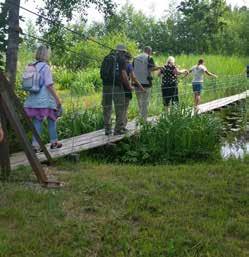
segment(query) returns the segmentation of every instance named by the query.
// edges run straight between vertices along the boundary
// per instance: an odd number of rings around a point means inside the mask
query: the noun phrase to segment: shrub
[[[90,108],[83,111],[73,112],[66,112],[59,121],[58,124],[58,133],[60,138],[68,138],[70,137],[79,135],[97,130],[103,128],[103,117],[101,109],[98,107],[93,107],[95,108]]]
[[[58,136],[60,140],[83,134],[97,130],[103,128],[103,117],[101,109],[98,107],[93,107],[95,108],[90,108],[86,110],[81,110],[76,112],[70,111],[65,112],[62,116],[58,121],[57,126]],[[47,129],[44,129],[44,133],[42,135],[43,142],[49,142],[49,139]],[[47,124],[43,126],[47,127]]]
[[[70,90],[73,94],[84,95],[88,95],[93,93],[101,88],[102,84],[98,68],[92,69],[86,69],[81,71],[75,72],[60,68],[62,69],[57,69],[54,73],[55,80],[58,85],[60,90]]]
[[[57,69],[55,69],[54,73],[53,73],[56,84],[58,84],[59,88],[59,89],[66,90],[64,89],[69,89],[71,88],[73,83],[76,79],[76,73],[72,72],[72,71],[61,68]]]
[[[189,160],[194,160],[211,159],[217,157],[220,149],[221,122],[220,120],[211,115],[196,115],[192,116],[192,110],[184,110],[180,109],[173,109],[170,114],[162,114],[156,124],[150,123],[142,124],[140,133],[132,138],[128,138],[116,146],[112,148],[112,153],[108,152],[108,156],[102,153],[107,160],[120,162],[141,164],[148,163],[152,164],[182,162]]]

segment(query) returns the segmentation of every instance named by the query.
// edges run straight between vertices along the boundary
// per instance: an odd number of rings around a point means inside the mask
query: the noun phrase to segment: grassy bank
[[[232,161],[210,164],[201,164],[174,166],[122,166],[94,164],[85,162],[74,165],[66,162],[58,165],[58,170],[49,171],[67,183],[60,191],[42,189],[31,183],[17,183],[0,184],[0,257],[14,256],[23,257],[35,256],[44,257],[94,256],[99,257],[139,257],[174,257],[198,256],[213,257],[239,257],[249,256],[249,207],[248,196],[249,170],[247,162]],[[14,178],[34,179],[29,170],[19,170]]]

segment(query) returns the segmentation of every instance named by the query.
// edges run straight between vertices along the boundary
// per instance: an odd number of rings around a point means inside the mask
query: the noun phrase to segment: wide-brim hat
[[[127,51],[127,50],[126,46],[122,44],[118,44],[116,47],[116,51],[128,52]]]

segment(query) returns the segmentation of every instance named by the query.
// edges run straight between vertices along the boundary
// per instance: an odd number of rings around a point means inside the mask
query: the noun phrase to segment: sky
[[[132,3],[136,10],[140,10],[145,14],[149,16],[154,16],[155,18],[159,18],[165,15],[169,9],[169,6],[172,1],[170,0],[136,0],[130,1],[128,0],[128,2],[128,3]],[[34,11],[38,5],[41,8],[43,0],[21,0],[21,5],[25,7]],[[90,22],[93,21],[102,21],[103,19],[102,15],[97,12],[94,8],[91,8],[88,12],[88,18]],[[233,6],[240,6],[245,5],[249,7],[249,0],[226,0],[228,4],[230,4]],[[35,16],[30,14],[25,11],[21,10],[21,15],[34,22],[36,18]],[[127,3],[127,0],[114,0],[120,7],[126,3]],[[4,1],[5,0],[0,0],[0,3]]]

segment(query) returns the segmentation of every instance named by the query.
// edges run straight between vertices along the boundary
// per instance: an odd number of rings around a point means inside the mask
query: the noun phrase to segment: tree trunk
[[[16,79],[17,65],[18,52],[19,42],[19,20],[20,4],[20,0],[6,0],[6,4],[9,11],[8,20],[8,25],[9,29],[7,46],[6,59],[6,70],[8,78],[13,89],[15,88]]]

